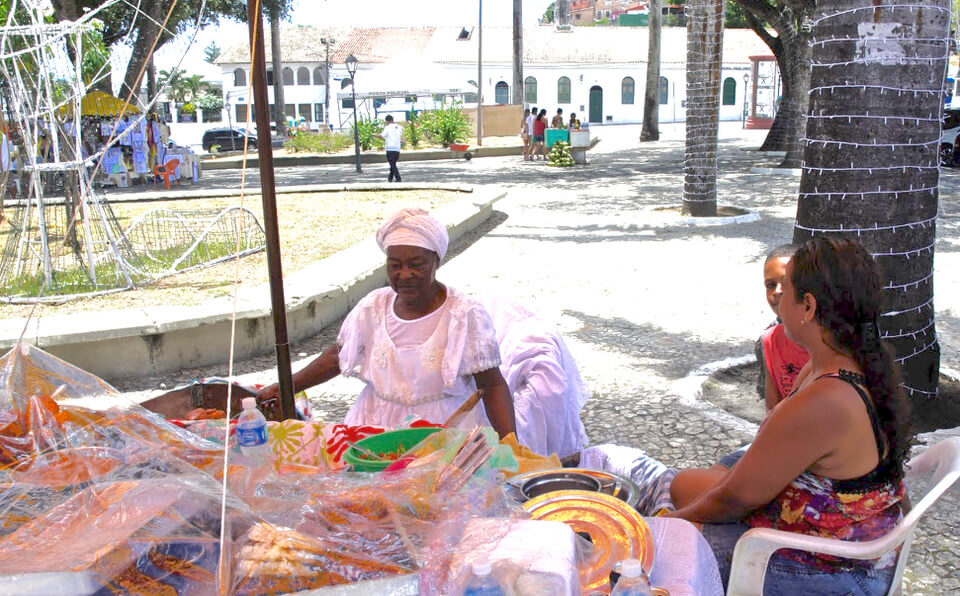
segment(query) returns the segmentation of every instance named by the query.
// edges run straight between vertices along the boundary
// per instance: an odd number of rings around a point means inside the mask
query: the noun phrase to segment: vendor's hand
[[[280,394],[279,385],[278,383],[274,383],[261,388],[258,392],[256,397],[258,402],[265,400],[279,398]]]

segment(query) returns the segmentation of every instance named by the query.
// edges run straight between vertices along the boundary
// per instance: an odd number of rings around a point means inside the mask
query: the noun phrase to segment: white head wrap
[[[387,219],[377,232],[376,239],[379,247],[385,254],[388,247],[397,245],[414,246],[430,250],[436,253],[442,261],[447,251],[449,241],[449,237],[445,226],[425,210],[417,208],[409,208],[401,210]]]

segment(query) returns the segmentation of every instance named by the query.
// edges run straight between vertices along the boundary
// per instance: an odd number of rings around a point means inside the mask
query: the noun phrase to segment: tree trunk
[[[821,0],[814,20],[810,103],[794,240],[801,243],[815,234],[854,234],[879,261],[886,281],[879,324],[882,335],[895,350],[907,393],[916,398],[934,397],[937,393],[940,352],[934,325],[933,270],[939,178],[938,159],[942,94],[948,52],[949,0],[925,0],[920,6],[899,4],[894,0]]]
[[[780,107],[775,117],[772,127],[760,149],[762,151],[787,151],[780,168],[801,168],[803,149],[802,139],[805,131],[806,115],[809,105],[811,47],[809,33],[781,35],[781,50],[776,56],[782,83],[782,95]]]
[[[274,102],[275,110],[274,117],[276,124],[276,133],[281,138],[286,138],[286,121],[283,78],[283,68],[280,44],[281,40],[280,27],[280,19],[276,10],[269,10],[270,16],[272,64],[274,77]],[[269,131],[263,133],[258,131],[259,135],[270,138]]]
[[[148,59],[146,74],[147,72],[147,94],[148,102],[153,100],[156,96],[157,92],[156,83],[156,71],[153,54],[151,55],[149,61]]]
[[[147,61],[151,56],[151,51],[159,34],[159,23],[163,22],[166,12],[162,9],[160,0],[144,0],[140,6],[144,15],[137,19],[137,35],[133,45],[126,72],[120,90],[120,100],[129,100],[132,105],[139,105],[139,92],[142,80],[142,71]]]
[[[523,90],[523,53],[522,6],[522,0],[513,0],[513,82],[512,103],[515,104],[523,105],[524,101]]]
[[[717,146],[719,115],[719,104],[724,8],[724,0],[692,0],[686,6],[687,17],[686,136],[684,164],[683,214],[695,216],[717,216],[716,180],[717,174]]]
[[[642,126],[640,141],[654,141],[659,140],[659,91],[662,17],[662,0],[650,0],[649,5],[648,38],[648,53]]]

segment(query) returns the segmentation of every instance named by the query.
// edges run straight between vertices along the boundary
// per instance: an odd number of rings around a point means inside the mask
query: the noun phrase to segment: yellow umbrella
[[[118,116],[122,114],[138,114],[141,110],[133,104],[127,105],[124,111],[124,101],[101,91],[94,90],[88,93],[81,98],[81,116]],[[72,106],[67,105],[61,111],[62,115],[66,115],[72,111]]]

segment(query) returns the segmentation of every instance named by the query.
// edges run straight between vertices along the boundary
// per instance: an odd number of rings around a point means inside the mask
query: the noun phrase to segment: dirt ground
[[[291,272],[372,236],[384,218],[402,207],[419,207],[430,210],[454,200],[462,193],[454,191],[426,190],[399,190],[395,191],[327,192],[279,194],[277,200],[283,270]],[[209,298],[231,294],[237,262],[229,261],[164,278],[132,290],[92,298],[72,300],[58,305],[38,305],[32,316],[39,316],[162,305],[196,305]],[[112,206],[123,230],[138,215],[157,208],[172,208],[181,213],[216,210],[241,204],[238,197],[161,202],[119,203]],[[266,252],[260,252],[240,259],[239,282],[245,287],[267,283]],[[0,318],[24,317],[31,313],[32,305],[0,303]],[[243,203],[262,223],[262,207],[258,195],[244,199]],[[0,244],[4,235],[0,232]]]

